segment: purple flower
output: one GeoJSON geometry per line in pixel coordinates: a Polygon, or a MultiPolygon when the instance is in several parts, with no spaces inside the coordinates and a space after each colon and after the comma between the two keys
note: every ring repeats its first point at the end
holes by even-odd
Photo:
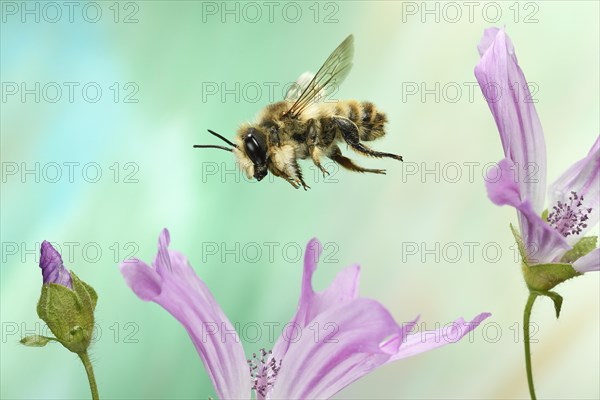
{"type": "Polygon", "coordinates": [[[481,58],[475,69],[475,74],[492,113],[499,131],[504,151],[505,158],[499,161],[499,175],[487,178],[486,183],[489,198],[497,205],[509,205],[517,209],[521,235],[525,248],[523,261],[528,265],[568,263],[579,273],[600,270],[600,255],[593,241],[581,241],[585,234],[598,222],[599,214],[600,166],[600,143],[598,138],[588,154],[565,171],[548,189],[549,206],[545,212],[546,176],[546,155],[543,131],[524,75],[518,63],[512,42],[503,29],[489,28],[485,32],[478,47],[481,58]],[[576,250],[588,255],[573,257],[573,247],[580,244],[576,250]]]}
{"type": "Polygon", "coordinates": [[[184,255],[168,249],[169,233],[165,228],[159,237],[158,254],[152,267],[139,260],[120,264],[121,271],[127,283],[140,299],[157,303],[175,317],[187,330],[220,398],[225,399],[250,399],[254,389],[257,399],[272,398],[329,398],[348,385],[378,367],[393,361],[408,357],[460,340],[490,314],[482,313],[469,322],[459,319],[450,326],[433,332],[410,333],[417,319],[400,327],[385,308],[378,302],[358,296],[359,265],[355,265],[342,270],[327,289],[316,293],[312,287],[312,278],[321,249],[319,242],[314,239],[307,245],[299,304],[296,314],[286,326],[272,351],[262,349],[247,360],[238,335],[203,281],[197,276],[184,255]],[[315,329],[321,334],[316,340],[315,329]]]}
{"type": "Polygon", "coordinates": [[[40,260],[39,265],[42,270],[43,278],[43,284],[53,283],[61,285],[72,289],[72,280],[70,272],[64,267],[61,256],[55,248],[47,241],[43,241],[40,251],[40,260]]]}

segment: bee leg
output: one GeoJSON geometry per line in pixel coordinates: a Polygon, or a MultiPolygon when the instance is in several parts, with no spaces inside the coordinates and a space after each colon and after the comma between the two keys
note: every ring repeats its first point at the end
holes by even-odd
{"type": "Polygon", "coordinates": [[[291,164],[292,169],[293,171],[293,175],[292,179],[294,179],[297,185],[302,185],[302,186],[305,191],[310,188],[305,182],[302,175],[301,169],[296,160],[294,159],[291,164]]]}
{"type": "MultiPolygon", "coordinates": [[[[298,180],[291,177],[286,172],[288,169],[284,162],[278,158],[274,165],[272,166],[271,170],[273,174],[280,177],[284,179],[289,183],[296,189],[300,188],[300,183],[298,180]]],[[[280,139],[278,133],[276,129],[271,128],[269,135],[269,141],[272,146],[276,147],[280,147],[280,139]]]]}
{"type": "Polygon", "coordinates": [[[320,155],[322,154],[322,150],[318,146],[317,122],[314,118],[307,121],[308,128],[307,133],[307,138],[306,142],[308,149],[308,151],[314,164],[320,169],[324,177],[330,173],[321,165],[320,160],[320,155]]]}
{"type": "Polygon", "coordinates": [[[359,136],[358,127],[350,120],[344,117],[338,116],[334,116],[330,119],[337,125],[343,137],[347,144],[351,146],[354,150],[365,155],[380,158],[387,157],[402,161],[402,156],[389,153],[375,151],[359,142],[359,136]]]}
{"type": "Polygon", "coordinates": [[[311,186],[309,186],[302,180],[300,180],[300,181],[302,185],[304,190],[306,191],[311,188],[309,187],[311,186]]]}
{"type": "Polygon", "coordinates": [[[297,190],[301,185],[306,191],[310,187],[305,183],[303,179],[301,170],[295,159],[292,159],[285,163],[278,162],[270,164],[270,171],[276,176],[280,177],[284,179],[288,182],[297,190]]]}
{"type": "Polygon", "coordinates": [[[353,171],[363,173],[367,172],[369,173],[382,174],[386,174],[386,171],[382,169],[369,169],[361,167],[356,164],[350,159],[342,155],[341,150],[336,145],[332,152],[329,156],[333,161],[337,163],[344,168],[353,171]]]}
{"type": "Polygon", "coordinates": [[[319,151],[315,151],[311,153],[311,157],[314,164],[320,169],[323,174],[323,177],[327,177],[325,176],[330,175],[329,171],[323,167],[320,161],[319,157],[317,153],[321,153],[319,151]]]}
{"type": "Polygon", "coordinates": [[[299,184],[293,179],[289,176],[283,171],[277,168],[274,165],[270,164],[269,169],[273,175],[274,175],[283,179],[287,182],[291,184],[295,189],[299,189],[299,184]]]}
{"type": "Polygon", "coordinates": [[[315,146],[311,149],[309,148],[310,155],[313,162],[320,170],[323,174],[323,178],[330,174],[322,165],[320,161],[320,157],[322,153],[322,150],[318,147],[315,146]]]}
{"type": "Polygon", "coordinates": [[[299,186],[295,181],[288,177],[289,178],[285,178],[287,182],[288,182],[296,189],[300,188],[299,187],[299,186]]]}
{"type": "Polygon", "coordinates": [[[285,179],[296,189],[300,188],[301,185],[305,191],[310,188],[305,182],[301,176],[296,177],[296,178],[288,176],[285,176],[284,179],[285,179]]]}

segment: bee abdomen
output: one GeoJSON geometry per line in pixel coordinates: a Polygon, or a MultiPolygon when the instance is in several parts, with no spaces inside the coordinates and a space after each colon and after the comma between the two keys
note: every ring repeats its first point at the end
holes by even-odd
{"type": "Polygon", "coordinates": [[[359,137],[361,141],[372,141],[385,135],[385,123],[388,121],[386,115],[382,112],[378,111],[374,104],[370,102],[358,102],[353,100],[349,100],[346,105],[345,110],[347,114],[345,116],[357,125],[359,132],[359,137]]]}

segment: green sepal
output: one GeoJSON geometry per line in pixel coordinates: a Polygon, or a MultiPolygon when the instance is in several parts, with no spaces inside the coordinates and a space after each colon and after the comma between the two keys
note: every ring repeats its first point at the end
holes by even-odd
{"type": "Polygon", "coordinates": [[[582,274],[578,272],[569,264],[558,263],[540,264],[529,266],[523,261],[522,269],[524,278],[527,285],[530,290],[542,292],[546,292],[553,288],[557,285],[569,279],[582,275],[582,274]]]}
{"type": "Polygon", "coordinates": [[[524,263],[527,258],[525,247],[522,239],[519,232],[518,231],[512,224],[510,224],[510,228],[513,235],[517,244],[519,253],[521,257],[521,259],[524,263]]]}
{"type": "MultiPolygon", "coordinates": [[[[522,269],[525,282],[529,289],[533,291],[546,292],[553,288],[557,285],[569,279],[582,275],[574,269],[570,263],[565,262],[557,263],[539,264],[529,265],[527,261],[527,255],[523,241],[519,233],[511,223],[510,227],[517,244],[522,262],[522,269]]],[[[582,243],[577,249],[573,248],[571,251],[566,253],[565,257],[571,252],[575,250],[581,255],[584,250],[591,251],[592,248],[595,248],[595,240],[593,243],[593,247],[589,248],[591,240],[583,240],[588,238],[583,238],[576,246],[582,243]]]]}
{"type": "Polygon", "coordinates": [[[33,335],[22,338],[20,341],[20,343],[26,346],[31,347],[44,347],[49,341],[56,340],[56,339],[40,335],[33,335]]]}
{"type": "Polygon", "coordinates": [[[73,290],[62,285],[51,283],[43,285],[37,308],[38,315],[48,326],[59,342],[72,352],[79,353],[85,352],[90,344],[94,326],[94,311],[97,300],[97,295],[94,289],[78,278],[74,273],[70,270],[72,281],[73,290]]]}
{"type": "Polygon", "coordinates": [[[561,260],[562,263],[567,263],[572,264],[578,259],[586,255],[597,247],[598,236],[590,236],[588,237],[584,237],[575,244],[572,249],[565,253],[561,260]]]}
{"type": "Polygon", "coordinates": [[[90,285],[79,279],[71,270],[72,281],[73,285],[73,289],[78,295],[82,302],[83,307],[87,309],[93,313],[95,309],[97,302],[98,296],[94,289],[90,285]]]}
{"type": "Polygon", "coordinates": [[[545,296],[549,298],[553,301],[555,309],[556,314],[556,318],[558,319],[560,315],[561,309],[563,302],[563,297],[557,293],[552,291],[546,291],[542,292],[536,291],[531,291],[534,293],[541,296],[545,296]]]}

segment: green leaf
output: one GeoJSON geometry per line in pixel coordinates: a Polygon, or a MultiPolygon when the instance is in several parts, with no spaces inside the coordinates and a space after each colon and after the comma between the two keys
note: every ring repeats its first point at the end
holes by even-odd
{"type": "Polygon", "coordinates": [[[530,266],[523,262],[523,274],[527,285],[532,291],[546,292],[548,291],[557,285],[569,279],[582,275],[582,274],[578,272],[569,264],[556,263],[546,264],[541,264],[530,266]]]}
{"type": "Polygon", "coordinates": [[[21,339],[20,342],[22,344],[29,347],[43,347],[50,341],[56,339],[38,335],[31,335],[33,336],[28,336],[21,339]]]}
{"type": "Polygon", "coordinates": [[[565,253],[560,262],[571,264],[581,257],[587,254],[593,250],[597,247],[598,237],[596,236],[592,236],[588,237],[584,237],[575,244],[572,249],[565,253]]]}

